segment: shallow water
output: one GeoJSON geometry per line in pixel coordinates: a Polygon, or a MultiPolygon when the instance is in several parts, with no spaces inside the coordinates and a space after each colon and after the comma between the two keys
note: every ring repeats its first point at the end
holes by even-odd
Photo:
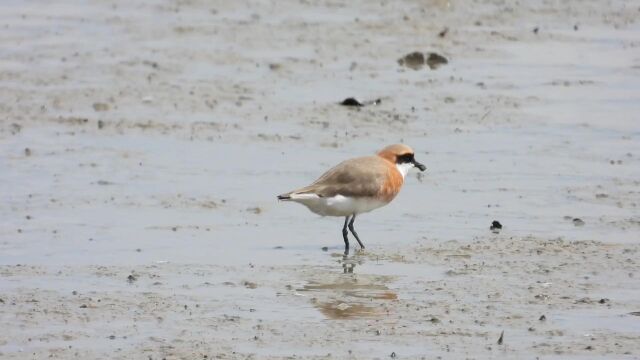
{"type": "Polygon", "coordinates": [[[237,3],[126,4],[67,2],[55,5],[15,2],[2,4],[3,38],[9,44],[0,68],[0,199],[0,316],[10,330],[0,341],[0,353],[6,358],[42,357],[177,358],[214,357],[229,358],[336,357],[373,358],[468,357],[633,358],[639,351],[637,317],[628,313],[640,310],[637,253],[640,158],[638,24],[628,3],[521,4],[517,7],[486,1],[472,4],[436,1],[424,3],[237,3]],[[394,141],[410,144],[428,169],[424,174],[409,174],[401,194],[388,206],[357,218],[356,227],[368,250],[343,256],[340,218],[318,218],[300,205],[276,202],[275,195],[311,183],[325,170],[346,158],[370,154],[394,141]],[[399,66],[396,59],[416,50],[441,52],[450,62],[436,70],[413,70],[399,66]],[[364,101],[380,98],[380,104],[355,110],[337,104],[352,95],[364,101]],[[505,226],[497,235],[487,229],[494,219],[505,226]],[[436,36],[446,25],[450,30],[444,38],[436,36]],[[504,329],[504,345],[495,344],[504,329]]]}

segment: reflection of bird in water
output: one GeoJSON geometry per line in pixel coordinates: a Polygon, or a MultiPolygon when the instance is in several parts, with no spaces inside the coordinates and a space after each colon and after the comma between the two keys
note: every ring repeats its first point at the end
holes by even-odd
{"type": "Polygon", "coordinates": [[[345,251],[340,262],[342,266],[343,270],[343,273],[347,274],[348,273],[354,273],[354,268],[355,270],[356,265],[361,264],[364,262],[364,258],[363,258],[357,253],[351,256],[349,256],[347,251],[345,251]]]}
{"type": "Polygon", "coordinates": [[[310,211],[323,216],[345,216],[342,232],[345,245],[345,254],[349,251],[348,228],[363,249],[364,245],[353,227],[356,215],[374,210],[387,204],[393,200],[400,190],[404,182],[404,178],[411,168],[415,167],[424,172],[426,167],[414,159],[414,152],[410,147],[400,144],[396,144],[385,147],[374,156],[361,157],[344,161],[331,169],[309,186],[277,196],[279,200],[292,201],[305,205],[310,211]]]}

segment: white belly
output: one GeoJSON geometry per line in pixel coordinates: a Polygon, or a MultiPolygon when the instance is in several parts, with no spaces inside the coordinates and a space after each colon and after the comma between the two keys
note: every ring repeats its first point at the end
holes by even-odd
{"type": "Polygon", "coordinates": [[[319,197],[314,194],[308,194],[304,196],[299,195],[291,200],[305,205],[310,211],[323,216],[346,216],[356,214],[365,213],[386,205],[388,202],[382,201],[377,199],[364,197],[356,198],[347,197],[340,195],[328,198],[319,197]]]}

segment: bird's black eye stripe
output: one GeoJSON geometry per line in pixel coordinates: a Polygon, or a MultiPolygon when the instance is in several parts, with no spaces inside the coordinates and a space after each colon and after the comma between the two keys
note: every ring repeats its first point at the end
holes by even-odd
{"type": "Polygon", "coordinates": [[[398,164],[405,163],[410,163],[414,162],[414,154],[408,153],[406,154],[405,154],[397,156],[397,162],[398,164]]]}

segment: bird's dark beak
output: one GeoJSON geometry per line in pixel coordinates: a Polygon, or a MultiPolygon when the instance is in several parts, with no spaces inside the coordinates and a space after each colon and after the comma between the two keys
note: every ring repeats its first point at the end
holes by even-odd
{"type": "Polygon", "coordinates": [[[413,162],[415,167],[417,167],[420,171],[424,172],[426,170],[426,166],[416,161],[413,162]]]}

